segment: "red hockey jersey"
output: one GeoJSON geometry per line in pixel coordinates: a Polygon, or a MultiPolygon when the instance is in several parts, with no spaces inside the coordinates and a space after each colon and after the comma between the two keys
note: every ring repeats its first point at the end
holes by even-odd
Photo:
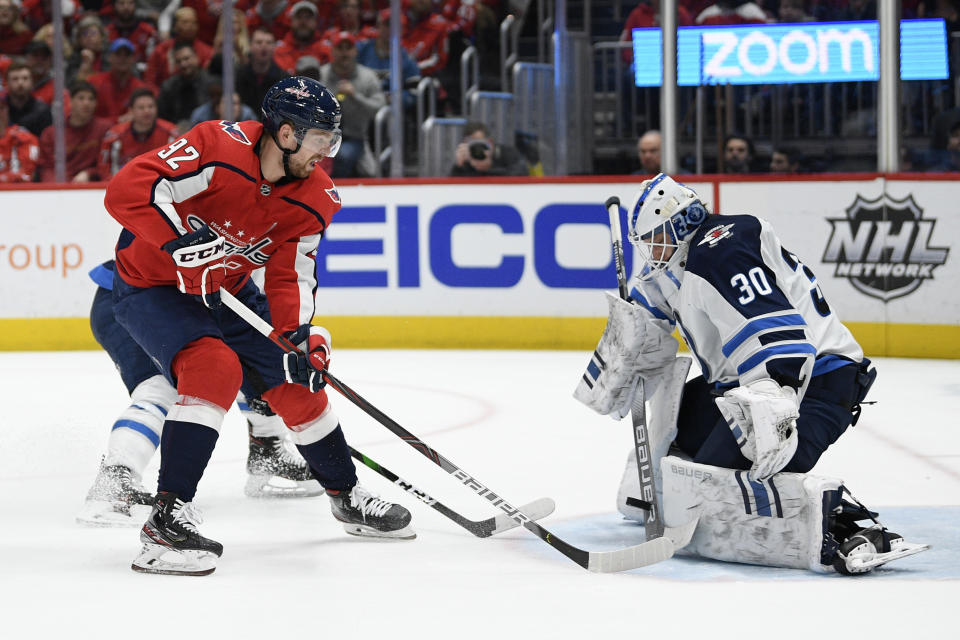
{"type": "Polygon", "coordinates": [[[286,332],[311,321],[314,314],[316,279],[315,253],[323,232],[340,206],[340,197],[331,179],[318,168],[306,179],[273,184],[262,178],[257,150],[264,127],[258,122],[209,121],[200,124],[168,146],[135,158],[120,170],[106,188],[105,208],[130,234],[123,234],[116,248],[116,271],[128,283],[141,287],[175,285],[177,281],[173,260],[160,246],[205,224],[225,239],[228,275],[223,286],[235,293],[254,270],[265,266],[265,288],[275,328],[286,332]]]}

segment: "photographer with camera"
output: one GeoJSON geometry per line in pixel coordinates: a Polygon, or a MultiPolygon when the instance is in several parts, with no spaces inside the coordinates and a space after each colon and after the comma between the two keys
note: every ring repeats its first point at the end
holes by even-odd
{"type": "Polygon", "coordinates": [[[523,176],[529,176],[528,165],[523,156],[513,147],[494,143],[489,128],[481,122],[471,121],[466,123],[463,140],[456,149],[455,163],[450,172],[451,177],[523,176]]]}

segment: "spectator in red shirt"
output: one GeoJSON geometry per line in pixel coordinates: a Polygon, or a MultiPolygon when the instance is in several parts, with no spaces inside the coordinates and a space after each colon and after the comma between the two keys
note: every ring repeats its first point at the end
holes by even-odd
{"type": "Polygon", "coordinates": [[[108,56],[110,70],[90,76],[89,81],[97,91],[97,116],[112,120],[111,124],[118,122],[127,113],[130,97],[135,89],[149,86],[134,75],[135,57],[135,46],[130,41],[120,37],[110,45],[108,56]]]}
{"type": "Polygon", "coordinates": [[[408,21],[407,27],[402,36],[402,45],[417,62],[421,75],[436,75],[446,66],[449,53],[448,34],[450,30],[450,23],[434,10],[430,0],[410,0],[407,13],[408,21]]]}
{"type": "Polygon", "coordinates": [[[173,57],[174,46],[178,44],[188,44],[192,46],[198,57],[202,67],[207,67],[214,53],[211,46],[203,42],[197,37],[198,27],[196,11],[189,7],[182,7],[174,12],[174,20],[172,30],[173,36],[161,42],[155,47],[148,60],[147,67],[143,77],[144,81],[158,90],[162,86],[164,81],[175,73],[176,67],[173,57]]]}
{"type": "Polygon", "coordinates": [[[20,13],[20,5],[18,0],[0,0],[0,53],[14,55],[22,53],[27,44],[33,39],[33,33],[23,20],[20,13]]]}
{"type": "Polygon", "coordinates": [[[265,95],[268,88],[288,74],[276,64],[273,58],[276,44],[275,38],[270,30],[265,27],[258,27],[253,31],[251,38],[249,62],[238,69],[236,76],[236,91],[240,96],[243,103],[252,107],[258,115],[265,95]]]}
{"type": "Polygon", "coordinates": [[[5,100],[0,95],[0,183],[16,183],[31,182],[34,177],[38,155],[38,139],[32,133],[21,127],[9,124],[9,109],[5,100]]]}
{"type": "Polygon", "coordinates": [[[289,5],[288,0],[261,0],[246,12],[247,27],[251,33],[258,28],[267,28],[274,36],[276,41],[282,40],[288,33],[290,29],[290,16],[288,11],[289,5]]]}
{"type": "MultiPolygon", "coordinates": [[[[90,82],[77,82],[71,88],[71,111],[65,123],[66,153],[66,179],[73,183],[82,183],[99,180],[99,176],[97,167],[102,139],[111,126],[111,121],[94,116],[97,109],[97,91],[90,82]]],[[[54,126],[49,126],[43,132],[40,139],[40,179],[43,183],[56,181],[54,161],[54,126]]]]}
{"type": "Polygon", "coordinates": [[[119,38],[125,38],[135,45],[135,58],[137,63],[146,63],[148,51],[151,49],[157,38],[157,29],[147,21],[136,17],[136,0],[114,0],[113,6],[114,10],[113,18],[106,26],[107,36],[111,42],[119,38]]]}
{"type": "MultiPolygon", "coordinates": [[[[642,28],[659,27],[661,23],[660,14],[660,0],[642,0],[627,17],[620,40],[626,42],[632,42],[632,30],[636,28],[642,28]]],[[[693,22],[687,9],[677,4],[677,26],[690,26],[693,22]]],[[[634,60],[632,47],[623,51],[623,61],[630,63],[634,60]]]]}
{"type": "MultiPolygon", "coordinates": [[[[52,63],[52,53],[50,47],[45,41],[36,39],[27,44],[25,60],[31,71],[33,86],[32,95],[39,100],[52,107],[54,95],[54,81],[51,73],[52,63]]],[[[65,113],[69,113],[70,103],[68,90],[63,91],[63,108],[65,113]]]]}
{"type": "MultiPolygon", "coordinates": [[[[52,0],[22,0],[22,15],[28,27],[34,32],[44,25],[53,21],[52,0]]],[[[78,0],[61,0],[62,14],[64,26],[64,33],[69,33],[70,27],[73,23],[82,13],[82,8],[78,0]]]]}
{"type": "Polygon", "coordinates": [[[317,7],[308,0],[302,0],[291,7],[291,26],[290,31],[285,38],[278,43],[274,53],[274,58],[277,64],[289,74],[293,74],[295,70],[297,59],[303,56],[314,56],[323,64],[329,59],[329,51],[320,38],[320,34],[318,30],[318,14],[317,7]]]}
{"type": "Polygon", "coordinates": [[[376,37],[376,29],[372,27],[364,28],[360,20],[360,9],[359,0],[339,0],[337,11],[334,15],[330,25],[323,33],[322,38],[326,47],[330,50],[334,38],[337,34],[344,31],[350,34],[357,43],[376,37]]]}
{"type": "Polygon", "coordinates": [[[132,92],[130,106],[131,120],[117,124],[108,130],[101,143],[98,170],[100,180],[108,180],[131,159],[141,154],[173,142],[179,134],[175,124],[157,117],[157,103],[151,89],[143,88],[132,92]]]}
{"type": "Polygon", "coordinates": [[[88,80],[90,76],[103,70],[103,55],[110,42],[107,38],[106,30],[98,17],[94,15],[88,15],[78,22],[73,32],[73,44],[74,52],[67,62],[66,76],[68,83],[83,80],[88,80]]]}

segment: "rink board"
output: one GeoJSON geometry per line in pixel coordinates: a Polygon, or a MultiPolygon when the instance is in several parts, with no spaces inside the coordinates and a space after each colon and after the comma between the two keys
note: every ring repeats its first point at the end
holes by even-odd
{"type": "MultiPolygon", "coordinates": [[[[343,207],[321,245],[318,261],[317,322],[328,326],[340,347],[515,348],[592,349],[603,327],[607,307],[601,291],[616,289],[604,200],[614,194],[628,207],[640,179],[631,177],[581,178],[571,179],[484,181],[414,180],[363,184],[346,180],[340,188],[343,207]]],[[[787,248],[817,275],[815,285],[871,355],[960,358],[960,292],[949,283],[960,276],[952,245],[960,233],[960,220],[950,206],[960,199],[960,184],[949,177],[858,174],[789,180],[753,178],[736,182],[706,175],[686,180],[712,208],[725,213],[753,213],[771,221],[787,248]]],[[[0,350],[82,349],[95,347],[86,319],[95,286],[85,274],[110,255],[120,227],[102,209],[103,188],[53,190],[32,188],[0,190],[5,225],[0,242],[0,274],[4,303],[0,313],[0,350]]],[[[626,253],[626,268],[632,273],[638,268],[633,250],[626,253]]]]}

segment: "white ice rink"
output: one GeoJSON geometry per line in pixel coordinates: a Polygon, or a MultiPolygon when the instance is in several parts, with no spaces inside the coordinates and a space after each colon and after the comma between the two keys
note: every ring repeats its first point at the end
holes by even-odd
{"type": "MultiPolygon", "coordinates": [[[[214,574],[200,579],[135,574],[128,567],[139,547],[136,529],[86,529],[73,522],[94,475],[114,418],[127,404],[127,395],[107,356],[102,352],[0,354],[0,637],[7,639],[58,638],[310,639],[501,638],[808,638],[960,638],[960,361],[878,359],[879,377],[862,418],[821,460],[817,472],[837,476],[891,528],[912,540],[933,543],[934,549],[859,579],[680,558],[622,574],[590,574],[523,529],[480,540],[367,469],[358,471],[366,486],[411,508],[419,538],[410,542],[379,542],[347,536],[331,516],[325,497],[270,502],[244,498],[246,428],[235,408],[228,416],[195,502],[204,510],[203,533],[223,543],[225,551],[214,574]]],[[[334,353],[335,375],[439,452],[516,505],[545,495],[557,500],[557,511],[541,523],[571,544],[606,550],[642,541],[642,531],[615,514],[615,495],[631,439],[629,427],[594,415],[570,396],[590,354],[577,352],[341,351],[334,353]]],[[[494,515],[490,506],[342,398],[332,394],[349,442],[472,520],[494,515]]],[[[145,476],[154,487],[157,457],[145,476]]]]}

